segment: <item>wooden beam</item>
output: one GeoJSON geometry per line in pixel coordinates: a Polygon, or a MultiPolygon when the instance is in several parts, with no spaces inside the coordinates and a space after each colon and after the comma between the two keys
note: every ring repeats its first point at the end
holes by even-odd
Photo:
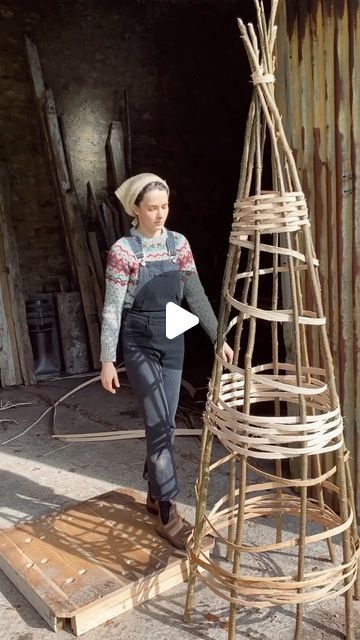
{"type": "Polygon", "coordinates": [[[25,303],[22,288],[22,281],[18,257],[16,241],[11,219],[10,202],[10,185],[8,171],[5,163],[0,161],[0,225],[2,238],[5,266],[8,273],[8,286],[9,298],[12,320],[14,325],[18,355],[22,379],[25,384],[31,384],[35,382],[33,357],[26,317],[25,303]]]}

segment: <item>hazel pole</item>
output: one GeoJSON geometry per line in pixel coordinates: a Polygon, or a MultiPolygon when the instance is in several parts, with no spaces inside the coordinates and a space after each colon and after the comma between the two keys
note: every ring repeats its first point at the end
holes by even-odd
{"type": "MultiPolygon", "coordinates": [[[[251,67],[254,73],[258,76],[257,87],[262,105],[266,116],[269,129],[273,144],[273,150],[276,158],[279,158],[277,137],[275,128],[272,117],[272,110],[267,108],[268,107],[263,98],[262,93],[266,88],[269,95],[270,93],[269,89],[261,79],[262,71],[257,59],[256,52],[253,47],[247,32],[241,20],[239,20],[239,26],[248,55],[251,67]]],[[[293,258],[289,255],[288,260],[293,312],[293,323],[296,361],[295,364],[297,383],[301,387],[302,379],[301,352],[301,344],[298,318],[299,314],[293,258]]],[[[302,581],[304,576],[305,560],[305,547],[307,516],[307,487],[302,485],[301,490],[300,523],[298,554],[298,581],[302,581]]],[[[300,640],[301,634],[303,611],[303,604],[297,604],[296,621],[295,640],[300,640]]],[[[301,455],[301,479],[306,481],[308,474],[308,455],[301,455]]],[[[306,406],[304,396],[299,394],[300,415],[302,422],[306,422],[306,406]]],[[[277,170],[280,182],[280,192],[284,194],[284,184],[281,167],[278,161],[277,166],[277,170]]],[[[292,249],[290,233],[286,232],[286,243],[289,249],[292,249]]]]}
{"type": "MultiPolygon", "coordinates": [[[[277,1],[272,3],[270,18],[268,27],[267,28],[263,3],[259,4],[258,0],[254,0],[257,13],[258,25],[261,26],[260,33],[260,44],[264,69],[267,74],[274,75],[274,63],[273,52],[275,41],[276,31],[274,27],[275,16],[277,9],[277,1]]],[[[276,252],[273,257],[272,301],[272,310],[276,310],[278,305],[278,281],[279,277],[278,266],[278,255],[276,252]]],[[[271,325],[273,370],[275,375],[278,374],[278,322],[272,322],[271,325]]],[[[276,516],[276,543],[281,542],[282,538],[282,515],[280,511],[276,516]]],[[[275,472],[278,477],[282,478],[282,462],[280,458],[275,461],[275,472]]],[[[280,404],[277,398],[274,403],[275,415],[280,416],[280,404]]],[[[249,25],[250,36],[252,34],[252,42],[256,41],[256,36],[252,25],[249,25]]],[[[276,166],[273,166],[273,177],[277,188],[277,179],[276,166]]],[[[282,494],[281,487],[276,492],[278,499],[281,500],[282,494]]],[[[278,243],[279,237],[277,233],[274,240],[275,247],[278,243]]],[[[273,85],[271,87],[273,93],[273,85]]]]}
{"type": "MultiPolygon", "coordinates": [[[[305,367],[309,367],[310,365],[308,353],[306,331],[305,325],[301,325],[300,330],[302,339],[305,367]]],[[[317,499],[322,513],[324,513],[325,505],[324,493],[322,484],[321,483],[316,486],[317,499]]],[[[299,303],[300,307],[300,315],[304,315],[304,311],[302,299],[300,276],[299,270],[296,273],[296,279],[299,303]]],[[[335,547],[332,539],[327,537],[327,543],[330,560],[334,565],[336,562],[336,558],[335,547]]],[[[314,468],[316,476],[320,477],[322,474],[320,454],[313,455],[314,468]]],[[[298,236],[296,233],[295,240],[295,247],[296,251],[300,251],[298,236]]],[[[313,416],[315,412],[313,408],[310,412],[313,416]]]]}
{"type": "MultiPolygon", "coordinates": [[[[239,549],[242,543],[244,528],[244,515],[246,495],[247,475],[247,459],[246,455],[241,455],[240,460],[241,464],[239,497],[235,541],[236,546],[233,556],[233,564],[232,573],[234,576],[235,585],[239,576],[241,556],[239,549]]],[[[249,322],[249,329],[248,344],[245,356],[244,363],[245,380],[244,381],[244,405],[243,410],[245,414],[250,414],[250,402],[252,371],[252,360],[255,343],[256,329],[256,318],[252,315],[249,322]]],[[[256,95],[256,108],[255,112],[256,124],[256,168],[255,189],[258,194],[261,189],[261,177],[262,173],[261,152],[261,120],[260,103],[256,95]]],[[[260,232],[255,230],[254,245],[253,282],[251,294],[251,306],[256,306],[258,298],[259,272],[260,258],[260,232]]],[[[237,606],[236,602],[231,602],[230,607],[228,639],[235,640],[236,636],[236,626],[237,606]]],[[[231,593],[232,598],[236,598],[237,593],[235,588],[231,593]]]]}
{"type": "MultiPolygon", "coordinates": [[[[250,188],[249,179],[251,184],[251,178],[254,154],[255,152],[255,132],[254,128],[255,110],[255,104],[254,99],[252,99],[247,119],[245,134],[244,144],[237,197],[237,199],[242,199],[250,188]]],[[[230,462],[228,503],[230,508],[234,508],[235,504],[236,476],[236,455],[234,455],[230,462]]],[[[238,316],[237,326],[234,341],[234,350],[233,363],[238,363],[240,344],[243,322],[243,315],[241,312],[238,316]]],[[[228,540],[233,544],[235,532],[233,520],[231,518],[228,528],[228,540]]],[[[227,545],[226,560],[231,561],[233,557],[233,551],[231,545],[227,545]]],[[[230,282],[230,295],[233,296],[236,288],[236,275],[230,282]]],[[[234,261],[234,268],[236,264],[236,273],[237,273],[240,260],[240,251],[238,259],[234,261]]],[[[252,259],[249,253],[248,265],[252,259]]],[[[247,300],[247,291],[245,294],[247,300]]],[[[246,291],[246,286],[243,290],[246,291]]]]}

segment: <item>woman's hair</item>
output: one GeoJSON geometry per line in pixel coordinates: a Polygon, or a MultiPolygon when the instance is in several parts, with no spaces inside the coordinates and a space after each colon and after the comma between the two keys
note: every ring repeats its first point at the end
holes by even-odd
{"type": "Polygon", "coordinates": [[[146,193],[152,190],[157,190],[169,192],[168,188],[162,183],[161,182],[153,181],[146,185],[139,193],[134,203],[136,206],[140,206],[139,205],[143,199],[146,193]]]}

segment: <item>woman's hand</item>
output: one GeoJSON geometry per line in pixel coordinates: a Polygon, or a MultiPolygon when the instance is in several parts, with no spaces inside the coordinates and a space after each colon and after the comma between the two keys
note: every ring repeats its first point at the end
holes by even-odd
{"type": "Polygon", "coordinates": [[[100,377],[103,388],[113,394],[117,393],[115,389],[120,387],[118,376],[113,362],[103,362],[100,377]]]}
{"type": "Polygon", "coordinates": [[[222,356],[225,361],[229,363],[232,363],[233,357],[233,351],[231,347],[225,342],[222,349],[222,356]]]}

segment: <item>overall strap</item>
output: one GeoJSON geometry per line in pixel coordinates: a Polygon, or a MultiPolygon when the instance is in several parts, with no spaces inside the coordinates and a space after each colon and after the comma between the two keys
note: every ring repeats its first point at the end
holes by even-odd
{"type": "Polygon", "coordinates": [[[144,255],[142,243],[141,239],[139,236],[130,234],[126,236],[126,238],[129,243],[131,248],[135,255],[138,260],[140,261],[144,259],[144,255]]]}
{"type": "Polygon", "coordinates": [[[167,230],[167,237],[166,241],[168,252],[172,259],[176,258],[176,249],[175,236],[173,232],[169,230],[167,230]]]}

